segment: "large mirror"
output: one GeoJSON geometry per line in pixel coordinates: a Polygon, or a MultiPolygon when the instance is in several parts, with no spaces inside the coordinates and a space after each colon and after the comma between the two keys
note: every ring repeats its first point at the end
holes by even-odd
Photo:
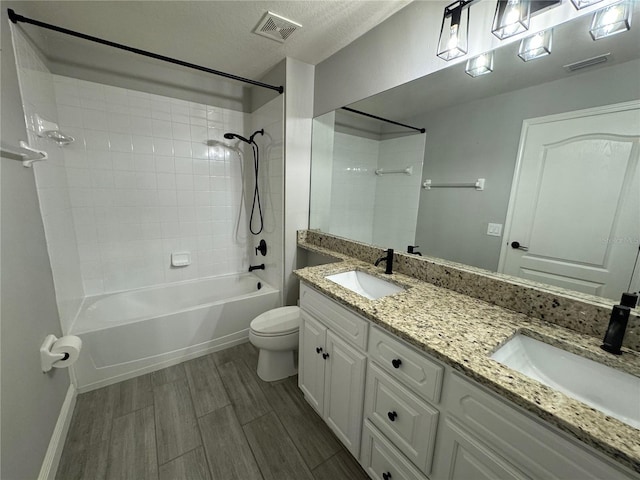
{"type": "MultiPolygon", "coordinates": [[[[416,244],[423,255],[441,258],[616,300],[624,290],[640,290],[640,266],[638,260],[640,241],[640,28],[595,41],[589,36],[590,14],[554,28],[551,55],[526,62],[517,57],[519,42],[494,50],[494,72],[474,78],[466,74],[464,62],[347,106],[353,109],[426,130],[426,134],[340,109],[314,118],[310,228],[399,251],[416,244]]],[[[640,2],[634,2],[634,15],[640,19],[640,2]]]]}

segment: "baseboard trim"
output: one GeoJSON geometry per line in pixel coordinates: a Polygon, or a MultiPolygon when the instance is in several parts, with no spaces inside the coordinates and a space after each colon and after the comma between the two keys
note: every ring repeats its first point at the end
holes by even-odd
{"type": "Polygon", "coordinates": [[[77,393],[73,384],[70,384],[64,401],[62,405],[58,419],[50,440],[49,445],[38,476],[38,480],[54,480],[59,464],[71,420],[77,397],[77,393]]]}

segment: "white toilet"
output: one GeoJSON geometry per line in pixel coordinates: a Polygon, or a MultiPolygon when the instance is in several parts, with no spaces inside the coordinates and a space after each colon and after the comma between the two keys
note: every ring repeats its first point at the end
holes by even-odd
{"type": "Polygon", "coordinates": [[[295,352],[298,348],[300,317],[300,309],[296,306],[291,306],[272,309],[258,316],[251,321],[249,336],[250,342],[259,349],[259,357],[257,371],[258,376],[265,381],[275,381],[295,375],[297,371],[295,352]]]}

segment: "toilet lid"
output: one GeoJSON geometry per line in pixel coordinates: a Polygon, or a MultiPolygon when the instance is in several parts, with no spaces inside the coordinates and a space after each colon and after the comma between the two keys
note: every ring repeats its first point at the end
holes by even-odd
{"type": "Polygon", "coordinates": [[[296,306],[290,306],[273,309],[263,313],[252,320],[250,327],[256,333],[265,335],[284,334],[289,333],[298,329],[300,321],[300,309],[296,306]]]}

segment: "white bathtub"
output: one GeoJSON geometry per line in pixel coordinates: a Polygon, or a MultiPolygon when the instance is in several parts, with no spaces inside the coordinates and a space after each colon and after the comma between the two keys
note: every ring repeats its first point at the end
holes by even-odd
{"type": "Polygon", "coordinates": [[[81,354],[73,369],[78,390],[84,392],[247,341],[250,321],[257,315],[280,305],[280,292],[250,273],[223,276],[85,298],[69,333],[80,337],[84,343],[81,354]]]}

